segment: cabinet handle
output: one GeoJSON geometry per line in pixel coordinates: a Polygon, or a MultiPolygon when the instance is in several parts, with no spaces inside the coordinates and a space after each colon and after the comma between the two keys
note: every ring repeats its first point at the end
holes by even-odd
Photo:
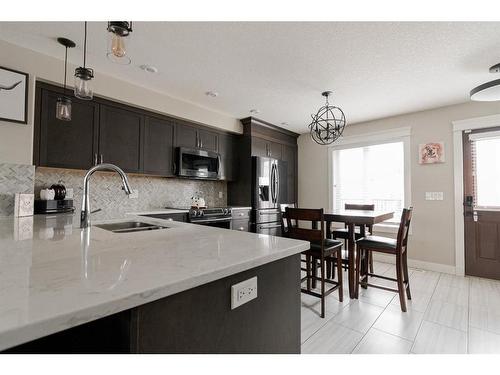
{"type": "Polygon", "coordinates": [[[94,156],[94,161],[93,165],[95,166],[97,165],[98,157],[97,153],[95,153],[94,156]]]}
{"type": "Polygon", "coordinates": [[[200,148],[203,148],[203,141],[201,137],[200,140],[200,148]]]}
{"type": "Polygon", "coordinates": [[[100,164],[104,163],[103,162],[103,154],[100,154],[100,164]]]}

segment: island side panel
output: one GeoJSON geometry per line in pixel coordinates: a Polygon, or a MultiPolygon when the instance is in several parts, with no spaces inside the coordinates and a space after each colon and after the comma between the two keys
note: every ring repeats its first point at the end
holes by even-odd
{"type": "Polygon", "coordinates": [[[300,353],[300,255],[295,255],[246,271],[242,272],[136,308],[132,314],[132,325],[136,327],[131,349],[137,353],[300,353]],[[231,286],[257,275],[259,297],[231,311],[231,286]]]}

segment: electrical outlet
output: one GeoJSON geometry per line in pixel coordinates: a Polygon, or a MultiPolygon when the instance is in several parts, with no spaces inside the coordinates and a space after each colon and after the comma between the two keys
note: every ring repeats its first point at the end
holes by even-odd
{"type": "Polygon", "coordinates": [[[237,284],[231,286],[231,309],[234,309],[256,298],[257,298],[257,276],[252,278],[244,281],[237,284]]]}
{"type": "Polygon", "coordinates": [[[425,199],[428,200],[443,200],[444,198],[444,193],[442,192],[426,192],[425,195],[425,199]]]}
{"type": "Polygon", "coordinates": [[[130,194],[129,195],[129,199],[138,199],[139,195],[139,191],[136,189],[132,189],[132,193],[130,194]]]}
{"type": "Polygon", "coordinates": [[[219,191],[219,197],[220,199],[223,198],[223,192],[221,191],[219,191]]]}

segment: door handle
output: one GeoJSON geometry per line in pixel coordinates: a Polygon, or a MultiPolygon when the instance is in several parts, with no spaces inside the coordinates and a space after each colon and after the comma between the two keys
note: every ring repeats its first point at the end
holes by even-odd
{"type": "Polygon", "coordinates": [[[100,154],[100,164],[104,163],[103,162],[103,156],[104,155],[100,154]]]}

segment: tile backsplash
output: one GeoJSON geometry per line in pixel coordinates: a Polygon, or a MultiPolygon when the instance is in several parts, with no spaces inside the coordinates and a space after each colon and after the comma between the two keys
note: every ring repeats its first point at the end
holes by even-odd
{"type": "MultiPolygon", "coordinates": [[[[95,172],[90,179],[90,186],[91,210],[102,209],[91,216],[95,220],[122,218],[125,213],[130,212],[168,207],[188,207],[195,192],[200,192],[205,199],[208,206],[214,207],[227,205],[227,183],[223,181],[214,181],[192,180],[173,178],[166,178],[147,176],[128,175],[131,188],[138,191],[139,195],[137,199],[130,199],[121,189],[121,178],[114,172],[95,172]],[[221,191],[223,198],[218,198],[221,191]]],[[[68,188],[74,188],[74,203],[76,212],[80,212],[82,196],[84,171],[47,168],[37,167],[35,174],[35,196],[38,200],[40,190],[60,181],[68,188]]]]}
{"type": "Polygon", "coordinates": [[[0,163],[0,216],[9,216],[14,214],[14,199],[15,193],[33,193],[34,187],[35,167],[31,165],[4,163],[0,163]]]}

